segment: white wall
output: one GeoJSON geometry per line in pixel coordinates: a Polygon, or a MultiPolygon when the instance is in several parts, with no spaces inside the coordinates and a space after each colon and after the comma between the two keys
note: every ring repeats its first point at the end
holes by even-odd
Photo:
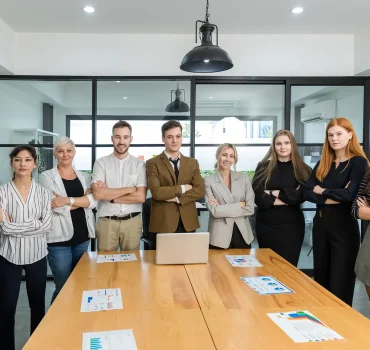
{"type": "Polygon", "coordinates": [[[370,75],[370,44],[369,46],[370,40],[370,27],[364,28],[362,32],[357,33],[354,37],[354,75],[370,75]]]}
{"type": "Polygon", "coordinates": [[[16,34],[5,22],[0,19],[0,74],[8,74],[14,70],[15,56],[16,38],[16,34]]]}
{"type": "MultiPolygon", "coordinates": [[[[179,69],[180,62],[185,54],[195,46],[194,35],[131,35],[117,34],[113,35],[95,34],[46,34],[18,33],[17,38],[18,44],[16,49],[15,68],[16,74],[67,75],[190,75],[179,69]]],[[[246,76],[320,76],[353,75],[354,57],[354,35],[221,35],[219,42],[221,47],[230,53],[235,65],[233,69],[219,74],[225,75],[246,76]]]]}

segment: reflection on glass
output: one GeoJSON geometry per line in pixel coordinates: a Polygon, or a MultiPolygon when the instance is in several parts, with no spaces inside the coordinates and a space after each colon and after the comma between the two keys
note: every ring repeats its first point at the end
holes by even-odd
{"type": "Polygon", "coordinates": [[[66,122],[67,116],[85,115],[91,116],[92,93],[91,82],[77,81],[24,81],[0,80],[0,88],[2,92],[0,96],[0,123],[1,127],[0,136],[1,143],[11,143],[18,144],[22,143],[41,144],[52,144],[57,136],[61,136],[66,134],[66,122]]]}
{"type": "MultiPolygon", "coordinates": [[[[9,155],[13,147],[0,147],[0,159],[2,160],[0,163],[0,185],[6,184],[12,177],[12,173],[10,165],[10,160],[9,155]]],[[[34,176],[36,173],[36,171],[34,171],[34,176]]]]}
{"type": "MultiPolygon", "coordinates": [[[[132,155],[141,159],[145,161],[159,155],[160,154],[164,151],[164,147],[130,147],[129,152],[132,155]]],[[[113,146],[112,148],[108,147],[97,147],[96,154],[97,159],[111,154],[113,153],[113,146]]],[[[180,152],[185,156],[189,156],[190,152],[190,147],[181,147],[180,152]]]]}
{"type": "MultiPolygon", "coordinates": [[[[126,120],[132,127],[133,143],[138,144],[162,144],[162,139],[161,128],[165,121],[161,120],[126,120]]],[[[119,121],[118,119],[116,120],[97,120],[97,144],[110,144],[111,142],[112,128],[115,123],[119,121]]],[[[190,143],[190,121],[181,121],[183,129],[183,143],[190,143]]]]}
{"type": "Polygon", "coordinates": [[[196,138],[195,142],[199,144],[219,144],[224,142],[265,144],[270,143],[274,133],[283,127],[284,95],[284,85],[223,85],[215,84],[213,85],[197,85],[196,108],[196,121],[195,130],[196,138]]]}
{"type": "MultiPolygon", "coordinates": [[[[237,146],[238,156],[238,162],[236,166],[237,171],[247,172],[248,176],[252,179],[257,165],[263,158],[266,154],[269,148],[270,147],[264,146],[237,146]]],[[[216,162],[216,154],[217,147],[195,147],[195,157],[198,161],[200,166],[201,173],[203,177],[212,174],[215,170],[214,166],[216,162]]]]}
{"type": "Polygon", "coordinates": [[[364,86],[293,86],[291,90],[292,105],[291,108],[291,129],[295,136],[297,143],[323,143],[325,138],[325,131],[327,123],[334,117],[344,117],[350,120],[354,127],[360,142],[363,142],[363,118],[364,90],[364,86]]]}
{"type": "Polygon", "coordinates": [[[78,119],[80,120],[71,120],[70,123],[70,136],[69,136],[73,141],[76,144],[91,144],[92,142],[92,124],[91,120],[82,120],[78,119]]]}
{"type": "Polygon", "coordinates": [[[312,234],[313,218],[315,214],[315,211],[304,211],[303,214],[304,214],[305,222],[305,232],[304,239],[302,247],[298,264],[298,268],[301,269],[311,269],[313,268],[313,264],[312,241],[312,234]]]}
{"type": "Polygon", "coordinates": [[[92,151],[91,147],[76,147],[76,154],[74,160],[73,165],[77,170],[89,172],[90,173],[92,169],[91,170],[92,156],[92,151]]]}
{"type": "Polygon", "coordinates": [[[156,143],[161,143],[161,126],[165,121],[174,119],[185,123],[182,125],[190,124],[190,111],[184,112],[180,110],[170,112],[166,111],[166,107],[171,103],[171,91],[176,90],[178,85],[182,92],[181,101],[190,106],[190,81],[160,80],[162,81],[99,81],[97,85],[97,118],[98,122],[97,133],[97,144],[104,144],[110,143],[111,129],[115,122],[121,120],[127,120],[133,127],[134,142],[143,144],[156,143]]]}

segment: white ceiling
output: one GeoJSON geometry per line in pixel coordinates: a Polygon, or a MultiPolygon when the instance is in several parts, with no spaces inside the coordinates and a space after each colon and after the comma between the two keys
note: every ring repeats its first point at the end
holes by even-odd
{"type": "MultiPolygon", "coordinates": [[[[144,0],[140,1],[110,0],[0,0],[0,16],[15,32],[82,33],[139,33],[190,34],[194,33],[194,24],[197,19],[204,19],[206,0],[144,0]],[[97,11],[93,14],[87,14],[82,10],[85,5],[93,5],[97,11]]],[[[214,0],[210,0],[210,21],[218,25],[221,34],[227,34],[337,34],[354,34],[368,25],[370,9],[370,0],[214,0]],[[290,11],[296,4],[304,7],[305,11],[299,15],[293,15],[290,11]]]]}

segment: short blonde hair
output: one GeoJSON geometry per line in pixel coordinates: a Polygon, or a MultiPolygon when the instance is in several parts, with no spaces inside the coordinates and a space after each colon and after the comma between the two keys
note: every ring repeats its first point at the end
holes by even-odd
{"type": "Polygon", "coordinates": [[[217,169],[219,168],[219,162],[221,158],[222,153],[225,149],[230,148],[234,151],[234,158],[235,160],[233,166],[234,171],[236,171],[236,166],[238,159],[238,155],[236,147],[233,144],[229,143],[222,143],[218,148],[216,152],[216,158],[217,162],[215,163],[214,168],[217,169]]]}
{"type": "Polygon", "coordinates": [[[71,144],[74,151],[77,149],[75,149],[75,145],[74,143],[69,137],[65,136],[60,136],[55,142],[53,146],[53,153],[55,156],[57,149],[61,146],[62,146],[66,144],[71,144]]]}

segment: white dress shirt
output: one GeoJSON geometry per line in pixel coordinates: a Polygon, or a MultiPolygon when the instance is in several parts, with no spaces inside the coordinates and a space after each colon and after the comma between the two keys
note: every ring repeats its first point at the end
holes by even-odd
{"type": "MultiPolygon", "coordinates": [[[[92,178],[93,182],[103,181],[109,188],[138,187],[147,187],[145,162],[129,154],[126,158],[120,160],[113,154],[97,159],[94,165],[92,178]]],[[[110,201],[99,200],[97,208],[98,208],[98,217],[109,216],[123,216],[132,213],[142,211],[142,203],[128,204],[111,203],[110,201]]]]}

